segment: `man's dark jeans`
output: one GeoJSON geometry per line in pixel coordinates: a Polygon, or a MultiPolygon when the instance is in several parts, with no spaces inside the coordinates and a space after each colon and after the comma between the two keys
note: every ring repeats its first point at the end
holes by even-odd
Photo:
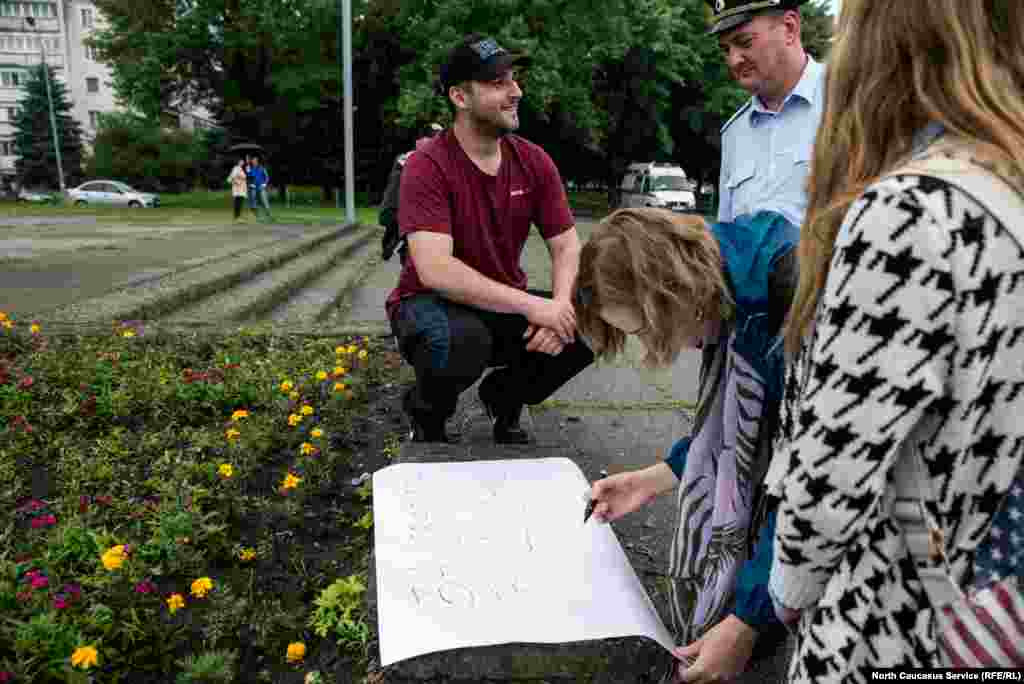
{"type": "MultiPolygon", "coordinates": [[[[408,398],[407,407],[422,424],[440,425],[454,414],[459,395],[475,383],[488,367],[500,367],[481,382],[481,392],[499,415],[517,414],[524,404],[539,404],[594,361],[594,355],[579,336],[557,356],[525,351],[528,320],[522,315],[490,312],[452,302],[434,294],[424,294],[402,299],[390,323],[403,357],[414,367],[417,381],[408,398]]],[[[550,297],[550,292],[529,291],[536,295],[550,297]]]]}

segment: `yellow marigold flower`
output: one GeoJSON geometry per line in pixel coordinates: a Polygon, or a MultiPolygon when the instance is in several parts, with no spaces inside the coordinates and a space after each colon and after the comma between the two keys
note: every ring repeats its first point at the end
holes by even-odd
{"type": "Polygon", "coordinates": [[[322,381],[327,379],[328,375],[326,372],[321,370],[316,373],[316,378],[318,381],[322,381]]]}
{"type": "Polygon", "coordinates": [[[9,329],[13,328],[13,323],[10,319],[6,319],[2,321],[2,324],[5,329],[9,329]]]}
{"type": "Polygon", "coordinates": [[[255,550],[251,548],[243,548],[240,553],[240,557],[242,561],[247,562],[252,561],[257,555],[255,550]]]}
{"type": "Polygon", "coordinates": [[[319,428],[315,428],[311,430],[311,436],[314,438],[320,438],[323,434],[323,430],[319,428]]]}
{"type": "Polygon", "coordinates": [[[98,652],[96,648],[92,646],[82,646],[75,649],[71,656],[71,663],[73,667],[87,669],[98,664],[98,652]]]}
{"type": "Polygon", "coordinates": [[[300,410],[301,414],[304,416],[312,415],[314,413],[314,409],[308,405],[303,405],[300,410]]]}
{"type": "Polygon", "coordinates": [[[174,593],[166,599],[169,611],[173,615],[178,610],[185,606],[185,601],[183,597],[180,593],[174,593]]]}
{"type": "Polygon", "coordinates": [[[342,376],[346,374],[347,373],[347,369],[345,367],[341,366],[336,366],[334,369],[334,375],[337,376],[342,376]]]}
{"type": "Polygon", "coordinates": [[[334,392],[340,392],[345,390],[346,388],[346,384],[344,383],[336,382],[333,387],[334,392]]]}
{"type": "Polygon", "coordinates": [[[8,317],[6,313],[7,312],[0,311],[0,321],[6,321],[8,317]]]}
{"type": "Polygon", "coordinates": [[[287,646],[286,660],[290,663],[297,663],[302,661],[306,654],[306,647],[304,643],[300,642],[292,642],[287,646]]]}
{"type": "Polygon", "coordinates": [[[303,442],[300,448],[302,455],[310,455],[314,453],[316,449],[311,443],[303,442]]]}
{"type": "Polygon", "coordinates": [[[356,353],[358,349],[356,345],[353,344],[348,346],[347,352],[348,354],[352,354],[356,353]]]}
{"type": "Polygon", "coordinates": [[[298,477],[291,473],[288,473],[284,479],[282,484],[282,488],[286,490],[295,488],[301,483],[302,479],[298,477]]]}
{"type": "Polygon", "coordinates": [[[246,410],[236,410],[232,413],[231,420],[233,421],[237,421],[243,418],[247,418],[251,414],[246,410]]]}
{"type": "Polygon", "coordinates": [[[359,351],[357,355],[359,359],[363,360],[367,358],[368,354],[367,350],[364,349],[359,351]]]}
{"type": "Polygon", "coordinates": [[[241,435],[240,431],[234,428],[230,428],[225,432],[226,436],[229,441],[236,439],[241,435]]]}
{"type": "Polygon", "coordinates": [[[127,338],[132,338],[136,336],[136,334],[134,330],[129,329],[122,331],[122,337],[127,338]]]}
{"type": "Polygon", "coordinates": [[[343,355],[347,353],[347,348],[343,345],[335,348],[335,351],[334,349],[336,355],[343,355]]]}
{"type": "Polygon", "coordinates": [[[191,591],[192,595],[198,598],[204,598],[213,588],[213,581],[208,577],[201,577],[193,582],[191,585],[191,591]]]}
{"type": "Polygon", "coordinates": [[[127,557],[123,544],[112,547],[102,554],[101,561],[104,566],[107,570],[115,570],[120,568],[123,564],[127,557]]]}
{"type": "Polygon", "coordinates": [[[231,478],[233,475],[233,465],[228,463],[224,463],[219,466],[218,471],[221,476],[225,478],[231,478]]]}
{"type": "Polygon", "coordinates": [[[280,388],[282,392],[288,392],[292,390],[294,386],[291,381],[286,380],[281,383],[280,388]]]}
{"type": "Polygon", "coordinates": [[[289,425],[293,427],[299,424],[302,420],[302,416],[293,413],[289,415],[288,420],[289,425]]]}
{"type": "Polygon", "coordinates": [[[32,323],[30,326],[30,330],[31,334],[38,334],[41,329],[38,323],[32,323]]]}

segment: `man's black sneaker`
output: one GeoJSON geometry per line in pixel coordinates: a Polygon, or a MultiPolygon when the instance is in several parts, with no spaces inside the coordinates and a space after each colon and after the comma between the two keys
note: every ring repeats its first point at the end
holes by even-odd
{"type": "Polygon", "coordinates": [[[479,395],[487,415],[493,422],[493,437],[496,444],[529,444],[533,441],[529,433],[520,426],[521,405],[513,411],[503,411],[499,414],[497,408],[489,402],[482,391],[479,395]]]}

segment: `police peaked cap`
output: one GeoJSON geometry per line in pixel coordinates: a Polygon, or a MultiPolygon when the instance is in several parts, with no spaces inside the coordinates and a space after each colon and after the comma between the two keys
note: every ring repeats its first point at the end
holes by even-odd
{"type": "Polygon", "coordinates": [[[708,35],[715,35],[735,28],[753,19],[758,13],[769,10],[784,10],[795,9],[808,0],[706,0],[713,9],[714,15],[712,28],[708,31],[708,35]]]}

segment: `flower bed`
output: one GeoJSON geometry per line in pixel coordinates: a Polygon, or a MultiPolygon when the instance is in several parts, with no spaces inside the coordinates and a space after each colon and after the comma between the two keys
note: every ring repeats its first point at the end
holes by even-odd
{"type": "Polygon", "coordinates": [[[0,505],[6,509],[0,524],[0,614],[0,682],[132,682],[329,681],[358,679],[370,637],[363,613],[366,556],[372,527],[368,473],[386,464],[398,440],[378,414],[397,414],[394,380],[400,364],[387,341],[306,339],[243,332],[223,339],[146,331],[136,323],[118,324],[109,335],[62,337],[0,315],[0,505]]]}

